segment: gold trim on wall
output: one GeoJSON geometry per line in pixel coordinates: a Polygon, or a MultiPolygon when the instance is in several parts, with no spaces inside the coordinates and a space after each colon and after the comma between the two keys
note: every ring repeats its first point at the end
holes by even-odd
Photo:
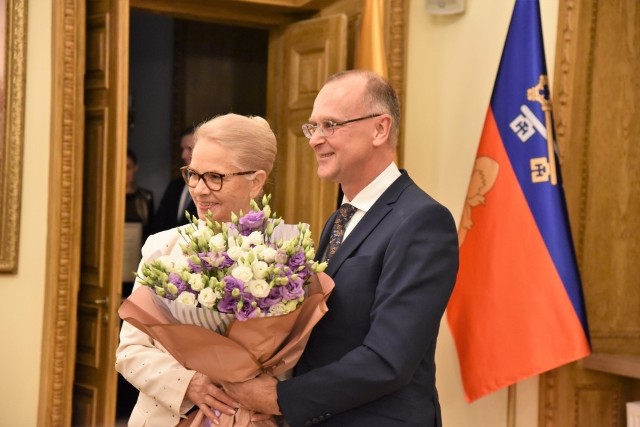
{"type": "Polygon", "coordinates": [[[0,243],[0,273],[16,273],[18,264],[20,214],[24,125],[26,41],[26,0],[7,0],[5,13],[6,21],[5,26],[6,30],[5,47],[5,72],[3,109],[4,131],[3,138],[0,142],[0,243]]]}
{"type": "Polygon", "coordinates": [[[66,0],[52,2],[52,94],[48,224],[46,276],[40,387],[37,426],[71,426],[71,411],[76,345],[76,323],[77,297],[79,284],[83,162],[83,136],[84,122],[83,111],[84,41],[85,15],[84,2],[80,0],[66,0]]]}

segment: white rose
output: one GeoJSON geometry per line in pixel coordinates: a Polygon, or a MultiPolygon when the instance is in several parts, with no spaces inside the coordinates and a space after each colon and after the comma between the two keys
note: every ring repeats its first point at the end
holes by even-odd
{"type": "Polygon", "coordinates": [[[251,268],[247,266],[243,265],[239,265],[233,269],[231,273],[231,275],[235,278],[240,280],[245,283],[249,282],[253,277],[253,273],[251,268]]]}
{"type": "Polygon", "coordinates": [[[251,264],[251,267],[253,272],[253,276],[257,279],[263,279],[266,277],[268,268],[268,264],[262,261],[256,261],[251,264]]]}
{"type": "Polygon", "coordinates": [[[201,291],[204,287],[204,285],[201,274],[197,273],[191,273],[188,282],[193,290],[197,292],[201,291]]]}
{"type": "Polygon", "coordinates": [[[227,254],[232,260],[237,261],[240,257],[244,255],[245,252],[241,247],[237,246],[232,246],[234,247],[229,247],[228,251],[227,249],[227,254]]]}
{"type": "Polygon", "coordinates": [[[193,238],[198,240],[203,239],[204,241],[208,241],[212,236],[212,231],[207,227],[199,227],[193,234],[193,238]]]}
{"type": "Polygon", "coordinates": [[[182,304],[190,306],[196,306],[197,304],[194,293],[189,292],[186,292],[186,291],[179,294],[175,301],[182,304]]]}
{"type": "Polygon", "coordinates": [[[250,250],[255,253],[258,258],[261,253],[263,251],[268,247],[263,244],[260,244],[255,246],[250,250]]]}
{"type": "Polygon", "coordinates": [[[205,288],[198,294],[198,300],[202,306],[210,309],[215,305],[220,297],[219,293],[215,291],[211,288],[205,288]]]}
{"type": "Polygon", "coordinates": [[[209,240],[209,247],[211,251],[216,252],[220,252],[226,250],[226,242],[224,236],[220,233],[219,233],[215,235],[209,240]]]}
{"type": "Polygon", "coordinates": [[[254,296],[258,298],[263,298],[269,295],[270,289],[269,284],[264,280],[251,280],[248,282],[248,286],[250,293],[254,296]]]}
{"type": "Polygon", "coordinates": [[[276,254],[277,252],[274,248],[268,247],[264,248],[259,254],[259,258],[266,262],[266,263],[270,264],[274,263],[276,254]]]}
{"type": "Polygon", "coordinates": [[[275,315],[281,315],[288,314],[289,312],[287,307],[284,303],[280,302],[275,304],[269,308],[269,313],[275,315]]]}
{"type": "Polygon", "coordinates": [[[249,245],[253,245],[254,246],[262,244],[264,242],[264,238],[262,232],[258,231],[254,231],[248,236],[246,236],[244,241],[243,242],[243,246],[247,241],[249,245]]]}

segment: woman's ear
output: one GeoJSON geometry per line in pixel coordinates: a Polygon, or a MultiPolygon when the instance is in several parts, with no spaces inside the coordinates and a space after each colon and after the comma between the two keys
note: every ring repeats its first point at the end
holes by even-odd
{"type": "Polygon", "coordinates": [[[250,196],[254,199],[260,195],[266,182],[267,177],[267,173],[263,170],[259,170],[253,174],[254,176],[251,182],[252,183],[251,187],[250,196]]]}

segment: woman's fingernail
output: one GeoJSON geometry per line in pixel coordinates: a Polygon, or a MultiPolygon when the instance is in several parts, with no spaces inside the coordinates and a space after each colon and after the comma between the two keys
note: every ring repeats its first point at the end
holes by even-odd
{"type": "Polygon", "coordinates": [[[219,410],[215,409],[214,412],[214,413],[218,418],[221,414],[221,412],[219,410]]]}

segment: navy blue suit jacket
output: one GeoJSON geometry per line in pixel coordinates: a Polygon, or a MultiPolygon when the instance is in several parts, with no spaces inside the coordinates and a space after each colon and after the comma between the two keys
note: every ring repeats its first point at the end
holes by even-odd
{"type": "MultiPolygon", "coordinates": [[[[170,181],[164,192],[158,208],[155,214],[154,219],[150,226],[151,235],[169,229],[188,223],[185,215],[181,215],[178,221],[178,211],[181,194],[186,184],[181,176],[170,181]]],[[[191,215],[197,217],[198,215],[196,207],[190,195],[189,194],[186,209],[191,215]]]]}
{"type": "MultiPolygon", "coordinates": [[[[449,211],[421,190],[403,170],[402,175],[386,190],[347,237],[332,259],[326,271],[335,281],[335,288],[328,301],[329,311],[314,329],[292,379],[278,383],[278,400],[281,410],[292,427],[305,426],[320,423],[324,426],[413,426],[428,427],[441,425],[440,408],[435,383],[435,351],[440,322],[454,286],[458,264],[458,244],[455,224],[449,211]]],[[[317,254],[324,254],[335,214],[325,224],[317,254]]]]}

